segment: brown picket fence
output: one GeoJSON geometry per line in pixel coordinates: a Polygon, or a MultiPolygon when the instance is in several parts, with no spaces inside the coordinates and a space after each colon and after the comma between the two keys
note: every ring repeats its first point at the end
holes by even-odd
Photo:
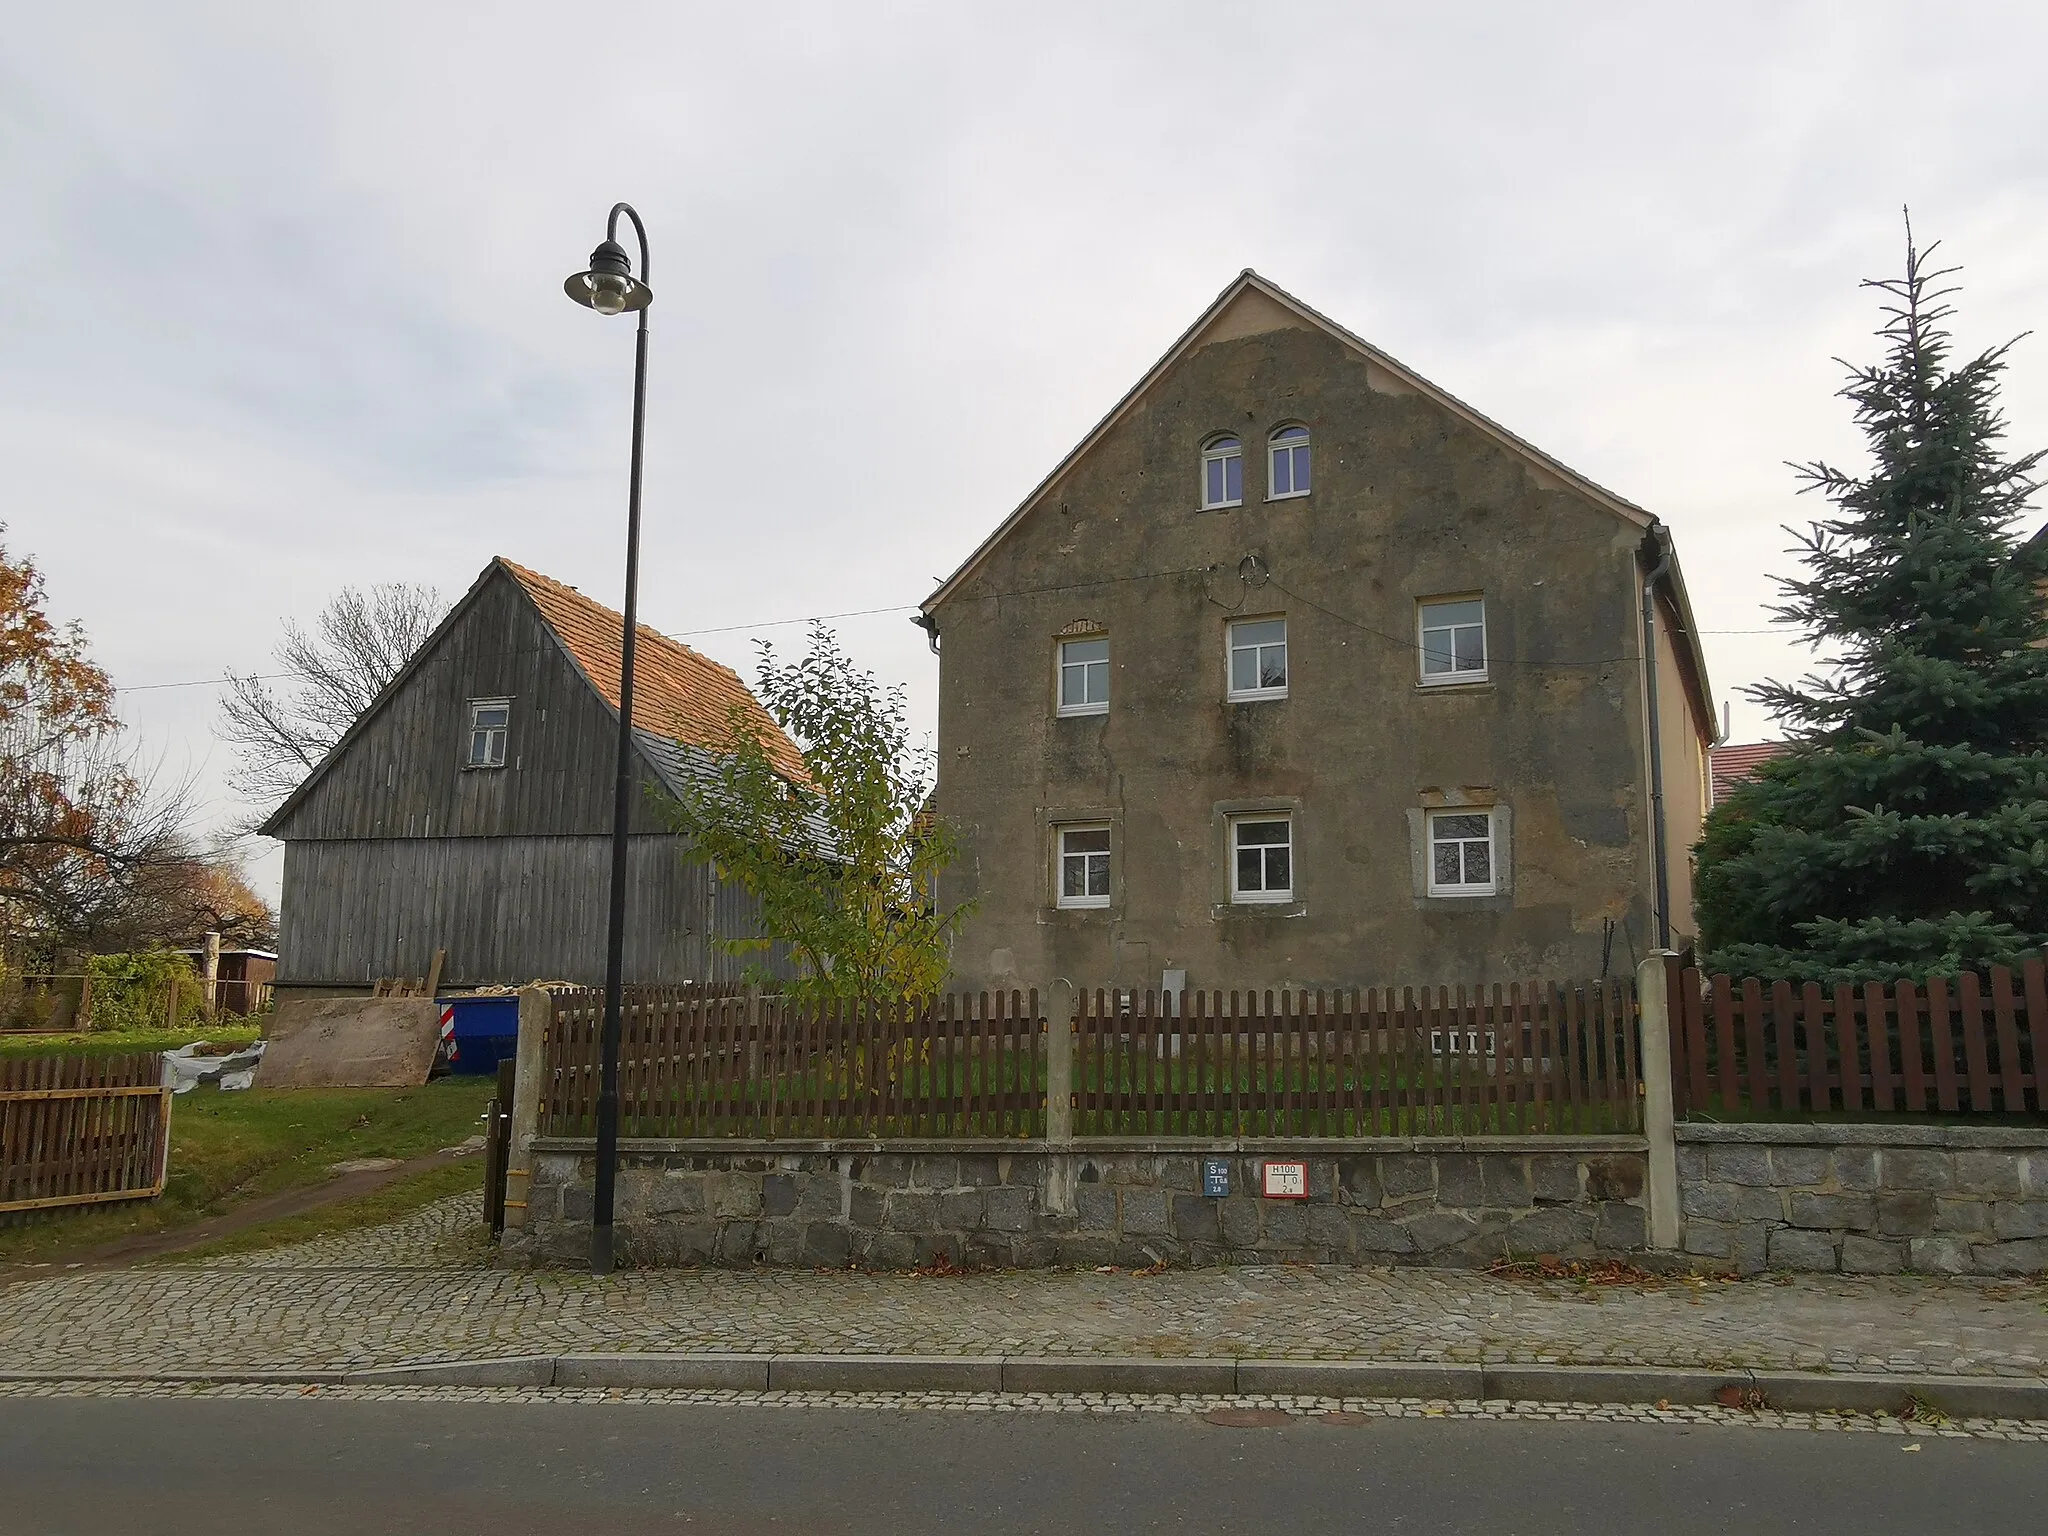
{"type": "MultiPolygon", "coordinates": [[[[621,1019],[620,1132],[633,1137],[1024,1137],[1044,1134],[1044,1027],[1036,993],[946,994],[934,1003],[803,1003],[776,997],[629,994],[621,1019]]],[[[595,1133],[603,1000],[596,992],[558,992],[546,1047],[541,1128],[544,1135],[587,1136],[595,1133]]]]}
{"type": "Polygon", "coordinates": [[[162,1057],[158,1052],[99,1056],[78,1055],[0,1058],[0,1212],[33,1210],[158,1196],[164,1190],[171,1096],[163,1081],[162,1057]]]}
{"type": "MultiPolygon", "coordinates": [[[[1085,991],[1071,1019],[1071,1127],[1080,1136],[1315,1137],[1639,1132],[1642,1120],[1637,1001],[1632,980],[1459,989],[1150,993],[1085,991]]],[[[784,998],[631,992],[621,1019],[620,1134],[632,1137],[1037,1137],[1047,1133],[1048,1027],[1036,993],[948,994],[929,1004],[800,1004],[784,998]]],[[[546,1044],[541,1129],[545,1135],[588,1136],[595,1132],[603,1006],[597,992],[559,992],[546,1044]]]]}
{"type": "Polygon", "coordinates": [[[1673,1087],[1677,1112],[1729,1114],[1867,1112],[1921,1114],[2039,1114],[2048,1108],[2041,1072],[2048,1066],[2048,975],[2040,959],[2030,959],[2016,974],[2008,968],[1914,981],[1829,986],[1739,979],[1674,968],[1673,1087]]]}
{"type": "Polygon", "coordinates": [[[1463,988],[1156,993],[1095,992],[1082,997],[1074,1069],[1076,1134],[1310,1137],[1635,1133],[1641,1128],[1638,1014],[1631,980],[1463,988]]]}

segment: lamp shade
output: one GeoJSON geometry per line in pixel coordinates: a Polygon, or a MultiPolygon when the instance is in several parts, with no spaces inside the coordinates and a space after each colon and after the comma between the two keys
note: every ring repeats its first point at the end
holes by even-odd
{"type": "Polygon", "coordinates": [[[591,255],[589,269],[571,276],[565,282],[565,291],[575,301],[602,314],[612,315],[645,308],[652,300],[651,289],[631,275],[630,262],[624,249],[608,238],[591,255]]]}

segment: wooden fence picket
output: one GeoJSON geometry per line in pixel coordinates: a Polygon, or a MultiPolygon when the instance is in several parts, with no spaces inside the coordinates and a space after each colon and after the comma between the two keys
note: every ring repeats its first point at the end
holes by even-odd
{"type": "Polygon", "coordinates": [[[77,1055],[0,1059],[0,1211],[32,1210],[153,1197],[162,1193],[166,1171],[171,1097],[159,1052],[102,1056],[77,1055]]]}
{"type": "Polygon", "coordinates": [[[1836,985],[1770,983],[1768,994],[1756,978],[1705,977],[1689,968],[1679,980],[1681,1011],[1690,1011],[1696,998],[1713,1021],[1709,1045],[1716,1059],[1704,1092],[1698,1072],[1688,1069],[1687,1095],[1694,1111],[1715,1114],[2038,1114],[2047,1109],[2044,1046],[2048,1046],[2048,980],[2039,959],[2028,959],[2017,971],[1995,966],[1986,973],[1836,985]]]}
{"type": "MultiPolygon", "coordinates": [[[[1071,1021],[1073,1129],[1079,1135],[1304,1137],[1632,1132],[1641,1126],[1638,1008],[1631,979],[1429,988],[1078,991],[1071,1021]]],[[[1047,1029],[1036,991],[996,990],[909,1002],[821,1002],[671,989],[632,997],[621,1016],[621,1132],[640,1137],[1031,1137],[1043,1126],[1047,1029]]],[[[2048,1030],[2048,976],[2032,961],[2016,970],[1884,986],[1796,986],[1682,972],[1674,982],[1672,1070],[1678,1103],[1697,1112],[2037,1112],[2041,1103],[2039,1043],[2048,1030]]],[[[541,1114],[547,1134],[588,1136],[594,1127],[602,1027],[602,998],[589,992],[559,994],[549,1035],[541,1114]]],[[[122,1184],[121,1109],[98,1104],[55,1109],[37,1134],[63,1158],[80,1194],[122,1184]]]]}

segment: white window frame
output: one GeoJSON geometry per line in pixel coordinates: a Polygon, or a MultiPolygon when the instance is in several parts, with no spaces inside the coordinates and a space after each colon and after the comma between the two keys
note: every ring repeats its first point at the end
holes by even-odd
{"type": "MultiPolygon", "coordinates": [[[[1242,905],[1270,905],[1294,902],[1297,877],[1293,831],[1295,818],[1291,810],[1249,811],[1228,818],[1229,887],[1232,903],[1242,905]],[[1240,885],[1239,852],[1239,828],[1249,824],[1278,822],[1287,828],[1288,886],[1281,890],[1246,890],[1240,885]]],[[[1281,846],[1274,844],[1260,844],[1252,846],[1269,847],[1281,846]]],[[[1261,866],[1263,880],[1264,861],[1262,857],[1261,866]]]]}
{"type": "Polygon", "coordinates": [[[508,758],[511,698],[486,698],[468,700],[468,733],[463,767],[467,769],[502,769],[508,758]],[[501,708],[505,713],[504,724],[497,726],[481,725],[478,718],[481,711],[501,708]],[[484,739],[485,757],[479,761],[477,754],[479,736],[484,739]],[[493,744],[497,750],[495,756],[490,755],[493,744]]]}
{"type": "MultiPolygon", "coordinates": [[[[1269,615],[1264,617],[1233,620],[1226,625],[1226,697],[1229,702],[1252,702],[1285,699],[1288,695],[1291,678],[1291,658],[1288,654],[1288,640],[1285,615],[1269,615]],[[1282,626],[1282,635],[1278,645],[1282,653],[1283,674],[1290,680],[1274,687],[1255,687],[1243,690],[1235,686],[1235,656],[1241,648],[1259,653],[1272,646],[1273,642],[1254,642],[1240,648],[1235,635],[1242,626],[1278,623],[1282,626]]],[[[1259,657],[1255,655],[1255,670],[1259,657]]]]}
{"type": "Polygon", "coordinates": [[[1202,510],[1216,510],[1243,506],[1243,440],[1237,434],[1225,433],[1216,436],[1204,445],[1200,465],[1200,506],[1202,510]],[[1210,467],[1212,463],[1223,463],[1222,486],[1225,493],[1224,499],[1212,500],[1209,495],[1210,467]],[[1228,460],[1238,461],[1238,497],[1228,497],[1229,483],[1228,460]]]}
{"type": "Polygon", "coordinates": [[[1057,716],[1068,717],[1106,714],[1109,709],[1109,690],[1111,685],[1109,637],[1103,633],[1060,639],[1056,651],[1055,701],[1057,716]],[[1098,661],[1067,662],[1067,653],[1069,646],[1100,643],[1105,647],[1104,656],[1098,661]],[[1094,666],[1102,666],[1104,682],[1104,698],[1099,701],[1086,701],[1086,670],[1094,666]],[[1070,666],[1082,673],[1084,702],[1071,704],[1066,701],[1065,677],[1070,666]]]}
{"type": "MultiPolygon", "coordinates": [[[[1304,423],[1292,422],[1277,427],[1268,437],[1268,457],[1267,500],[1272,501],[1305,497],[1311,494],[1314,481],[1311,446],[1312,435],[1304,423]],[[1307,457],[1303,460],[1308,466],[1308,485],[1277,493],[1273,488],[1278,479],[1277,467],[1281,454],[1291,455],[1298,451],[1307,457]],[[1282,437],[1289,433],[1301,433],[1299,437],[1282,437]]],[[[1288,463],[1288,477],[1292,488],[1294,479],[1294,460],[1290,457],[1288,463]]]]}
{"type": "MultiPolygon", "coordinates": [[[[1494,896],[1500,889],[1500,841],[1496,819],[1490,806],[1453,806],[1426,810],[1424,816],[1424,853],[1427,894],[1432,897],[1455,898],[1494,896]],[[1447,817],[1471,817],[1480,819],[1486,828],[1488,880],[1482,882],[1442,883],[1436,872],[1437,822],[1447,817]]],[[[1460,844],[1460,873],[1464,872],[1463,846],[1481,841],[1476,838],[1457,837],[1444,840],[1460,844]]]]}
{"type": "Polygon", "coordinates": [[[1428,687],[1451,686],[1489,681],[1491,659],[1485,600],[1482,593],[1422,600],[1417,603],[1416,638],[1419,684],[1428,687]],[[1479,603],[1480,658],[1481,664],[1477,669],[1455,670],[1455,633],[1473,625],[1430,625],[1426,618],[1431,609],[1466,603],[1479,603]],[[1429,650],[1426,635],[1433,630],[1453,636],[1450,646],[1454,670],[1438,673],[1428,671],[1429,650]]]}
{"type": "Polygon", "coordinates": [[[1056,907],[1068,910],[1103,909],[1111,905],[1115,840],[1111,824],[1107,822],[1083,822],[1057,825],[1055,829],[1055,876],[1054,895],[1056,907]],[[1070,858],[1082,860],[1084,889],[1088,883],[1086,871],[1088,861],[1099,858],[1102,862],[1105,889],[1099,894],[1069,895],[1066,890],[1067,865],[1070,858]],[[1070,854],[1067,848],[1067,839],[1072,833],[1102,833],[1109,841],[1109,848],[1101,850],[1085,850],[1070,854]]]}

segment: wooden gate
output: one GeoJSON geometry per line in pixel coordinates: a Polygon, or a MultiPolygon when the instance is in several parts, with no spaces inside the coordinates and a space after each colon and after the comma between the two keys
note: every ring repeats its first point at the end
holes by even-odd
{"type": "Polygon", "coordinates": [[[164,1188],[169,1142],[170,1089],[163,1084],[162,1057],[157,1052],[103,1056],[67,1056],[0,1059],[0,1212],[39,1209],[159,1196],[164,1188]]]}

